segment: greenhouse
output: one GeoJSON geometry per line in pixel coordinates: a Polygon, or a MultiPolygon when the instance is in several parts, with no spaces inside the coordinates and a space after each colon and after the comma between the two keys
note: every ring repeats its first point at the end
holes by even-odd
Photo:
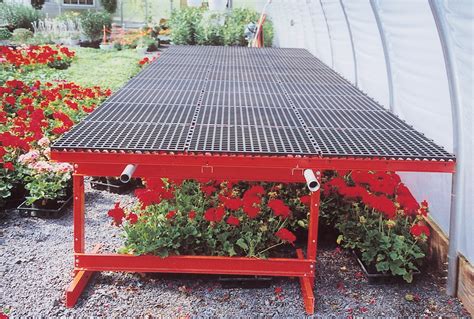
{"type": "Polygon", "coordinates": [[[0,235],[3,287],[0,302],[0,317],[47,316],[247,317],[406,316],[471,316],[474,310],[474,250],[469,235],[474,226],[472,215],[473,170],[472,159],[472,97],[474,6],[469,0],[362,0],[213,0],[161,1],[91,0],[29,1],[11,0],[0,4],[0,157],[0,235]]]}

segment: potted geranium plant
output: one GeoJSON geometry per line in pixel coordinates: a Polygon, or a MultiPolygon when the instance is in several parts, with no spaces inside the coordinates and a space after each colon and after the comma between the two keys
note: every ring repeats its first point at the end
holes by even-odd
{"type": "Polygon", "coordinates": [[[412,282],[414,274],[418,273],[423,263],[427,246],[426,241],[430,233],[425,223],[425,218],[428,213],[428,204],[425,200],[420,205],[395,173],[381,173],[353,171],[344,176],[336,176],[325,184],[325,190],[326,196],[333,196],[334,201],[338,203],[338,207],[336,227],[341,234],[336,241],[344,247],[352,249],[359,259],[360,263],[370,278],[387,277],[387,275],[400,276],[407,282],[412,282]]]}
{"type": "Polygon", "coordinates": [[[137,201],[124,204],[117,203],[108,213],[115,225],[122,226],[126,235],[125,245],[119,252],[138,255],[152,254],[164,257],[172,255],[241,256],[263,258],[286,255],[289,246],[297,245],[295,233],[300,227],[307,227],[307,209],[298,197],[289,197],[288,194],[297,195],[301,189],[300,185],[290,190],[281,184],[267,183],[258,184],[222,182],[211,181],[202,184],[192,180],[174,181],[163,179],[148,179],[145,188],[136,190],[137,201]]]}
{"type": "Polygon", "coordinates": [[[28,195],[26,198],[26,204],[38,209],[58,210],[63,205],[67,197],[71,194],[70,190],[71,184],[71,174],[73,170],[72,164],[64,163],[59,163],[50,161],[49,154],[49,139],[45,137],[38,141],[38,149],[32,149],[27,153],[19,157],[19,162],[25,166],[27,174],[25,187],[28,191],[28,195]]]}

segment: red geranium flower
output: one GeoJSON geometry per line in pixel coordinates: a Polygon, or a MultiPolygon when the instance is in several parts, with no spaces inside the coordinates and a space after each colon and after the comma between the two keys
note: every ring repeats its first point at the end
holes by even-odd
{"type": "Polygon", "coordinates": [[[300,197],[300,202],[305,205],[308,206],[310,205],[311,201],[311,196],[307,195],[305,195],[300,197]]]}
{"type": "Polygon", "coordinates": [[[196,217],[196,212],[194,211],[190,211],[188,215],[188,218],[192,220],[196,217]]]}
{"type": "Polygon", "coordinates": [[[212,222],[220,222],[225,214],[225,211],[223,207],[218,207],[220,208],[210,208],[205,212],[204,217],[207,221],[212,222]]]}
{"type": "Polygon", "coordinates": [[[260,185],[256,185],[254,186],[253,186],[246,191],[246,193],[256,195],[263,195],[265,192],[264,188],[260,185]]]}
{"type": "Polygon", "coordinates": [[[286,206],[282,200],[277,199],[273,199],[268,202],[268,207],[270,207],[273,211],[275,215],[276,216],[280,216],[283,218],[288,218],[290,214],[290,210],[288,206],[286,206]]]}
{"type": "Polygon", "coordinates": [[[257,217],[260,211],[260,208],[252,205],[244,205],[243,210],[245,212],[248,217],[252,219],[257,217]]]}
{"type": "Polygon", "coordinates": [[[396,199],[400,205],[403,209],[406,215],[416,215],[418,210],[420,207],[418,203],[410,191],[405,185],[401,183],[398,187],[397,190],[397,194],[396,199]]]}
{"type": "Polygon", "coordinates": [[[228,198],[224,197],[223,196],[222,201],[225,207],[231,210],[236,210],[242,207],[243,203],[242,199],[238,198],[228,198]]]}
{"type": "Polygon", "coordinates": [[[176,211],[169,211],[166,216],[166,217],[168,220],[172,218],[176,215],[176,211]]]}
{"type": "Polygon", "coordinates": [[[427,236],[425,237],[429,237],[430,235],[430,228],[425,225],[416,224],[411,227],[410,232],[414,237],[419,237],[423,234],[427,236]]]}
{"type": "Polygon", "coordinates": [[[136,189],[135,192],[136,197],[138,198],[142,205],[142,209],[144,209],[149,206],[151,205],[158,204],[161,202],[161,198],[159,193],[157,191],[146,189],[136,189]]]}
{"type": "Polygon", "coordinates": [[[13,163],[9,162],[7,162],[3,164],[4,169],[12,171],[16,170],[15,169],[13,163]]]}
{"type": "Polygon", "coordinates": [[[367,190],[363,187],[357,185],[352,187],[346,186],[340,186],[338,190],[339,194],[349,199],[362,198],[367,194],[367,190]]]}
{"type": "Polygon", "coordinates": [[[215,187],[211,185],[207,186],[202,185],[201,187],[201,191],[209,197],[210,196],[217,190],[215,187]]]}
{"type": "Polygon", "coordinates": [[[131,224],[135,224],[138,220],[138,216],[134,213],[130,213],[127,217],[127,219],[130,223],[131,224]]]}
{"type": "Polygon", "coordinates": [[[377,211],[382,212],[387,218],[391,219],[395,218],[397,209],[395,205],[392,200],[383,195],[378,196],[376,195],[367,193],[367,194],[362,197],[362,200],[364,204],[376,210],[377,211]]]}
{"type": "Polygon", "coordinates": [[[122,224],[123,219],[125,216],[124,210],[118,206],[121,204],[118,202],[116,202],[114,208],[108,211],[108,216],[112,217],[114,221],[113,222],[114,224],[118,226],[122,224]]]}
{"type": "Polygon", "coordinates": [[[235,226],[238,226],[240,223],[239,219],[234,216],[229,216],[227,219],[227,224],[235,226]]]}
{"type": "Polygon", "coordinates": [[[281,239],[282,241],[286,241],[292,244],[293,244],[296,239],[296,237],[292,232],[285,228],[281,228],[275,235],[281,239]]]}

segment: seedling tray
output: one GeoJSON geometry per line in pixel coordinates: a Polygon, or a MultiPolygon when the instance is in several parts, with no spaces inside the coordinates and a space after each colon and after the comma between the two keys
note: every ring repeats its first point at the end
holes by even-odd
{"type": "Polygon", "coordinates": [[[21,217],[28,217],[51,218],[59,218],[63,216],[67,210],[71,205],[73,196],[70,196],[66,199],[62,200],[58,200],[58,208],[51,209],[41,208],[37,208],[27,204],[25,200],[17,209],[21,217]]]}
{"type": "MultiPolygon", "coordinates": [[[[396,276],[389,273],[373,273],[369,272],[364,264],[357,254],[353,250],[353,254],[361,268],[363,272],[367,278],[369,284],[379,284],[406,283],[401,276],[396,276]]],[[[413,280],[414,280],[422,273],[419,271],[415,271],[417,272],[413,272],[413,280]]]]}
{"type": "Polygon", "coordinates": [[[124,194],[128,192],[135,187],[135,183],[130,182],[126,183],[114,184],[107,181],[94,180],[90,180],[91,188],[92,188],[96,190],[102,190],[110,192],[116,194],[124,194]]]}

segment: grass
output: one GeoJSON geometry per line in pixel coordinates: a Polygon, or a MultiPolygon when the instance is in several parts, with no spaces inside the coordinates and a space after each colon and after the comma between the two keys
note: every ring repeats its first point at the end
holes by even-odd
{"type": "Polygon", "coordinates": [[[76,53],[76,58],[68,69],[64,70],[58,70],[47,67],[42,67],[35,70],[22,73],[10,74],[4,74],[5,78],[12,77],[26,81],[36,81],[34,80],[46,81],[65,80],[70,82],[74,82],[82,86],[98,86],[116,91],[120,88],[132,77],[137,74],[140,70],[138,62],[142,57],[134,50],[110,51],[88,48],[79,48],[72,48],[76,53]]]}
{"type": "Polygon", "coordinates": [[[100,86],[105,88],[109,88],[115,91],[124,85],[128,80],[139,72],[140,68],[137,63],[141,57],[133,50],[111,51],[106,51],[89,48],[76,48],[76,54],[77,58],[67,70],[61,71],[64,79],[71,81],[83,86],[100,86]]]}

